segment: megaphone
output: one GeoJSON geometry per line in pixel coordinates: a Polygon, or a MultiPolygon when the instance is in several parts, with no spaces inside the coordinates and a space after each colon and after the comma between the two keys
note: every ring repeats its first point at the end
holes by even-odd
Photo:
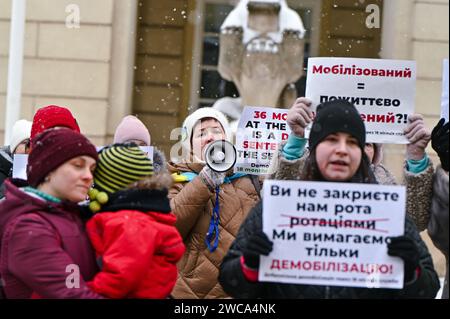
{"type": "Polygon", "coordinates": [[[225,140],[218,140],[212,143],[206,148],[204,157],[208,167],[214,171],[222,173],[226,172],[234,166],[236,162],[237,157],[237,153],[235,148],[233,144],[225,140]]]}

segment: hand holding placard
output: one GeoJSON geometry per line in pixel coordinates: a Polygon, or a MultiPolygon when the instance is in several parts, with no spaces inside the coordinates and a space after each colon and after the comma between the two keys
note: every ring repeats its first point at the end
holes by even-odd
{"type": "Polygon", "coordinates": [[[263,231],[258,231],[250,236],[247,242],[247,245],[242,249],[244,258],[244,263],[249,267],[255,269],[259,269],[260,255],[268,256],[273,248],[273,243],[263,231]]]}
{"type": "Polygon", "coordinates": [[[305,129],[313,120],[314,117],[310,107],[311,107],[312,103],[309,99],[303,97],[299,97],[295,102],[293,106],[289,109],[287,117],[287,122],[293,133],[298,137],[303,138],[305,129]]]}
{"type": "Polygon", "coordinates": [[[411,281],[414,277],[415,272],[419,265],[420,258],[419,249],[413,239],[409,237],[405,236],[400,236],[396,237],[393,237],[388,245],[388,255],[393,256],[400,257],[404,262],[404,281],[407,282],[411,281]]]}
{"type": "Polygon", "coordinates": [[[422,115],[418,114],[412,114],[408,119],[408,125],[404,131],[405,135],[410,143],[407,146],[407,159],[414,160],[422,160],[425,155],[425,150],[431,138],[431,133],[426,127],[422,115]]]}

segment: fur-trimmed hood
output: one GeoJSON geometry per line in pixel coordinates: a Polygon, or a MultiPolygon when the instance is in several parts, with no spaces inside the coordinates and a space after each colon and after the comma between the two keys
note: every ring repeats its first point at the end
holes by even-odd
{"type": "Polygon", "coordinates": [[[154,146],[153,153],[153,163],[154,173],[156,174],[164,172],[167,172],[166,158],[164,152],[155,147],[154,146]]]}

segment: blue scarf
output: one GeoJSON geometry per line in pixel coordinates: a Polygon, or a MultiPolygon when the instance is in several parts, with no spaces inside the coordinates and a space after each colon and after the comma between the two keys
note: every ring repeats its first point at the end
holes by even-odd
{"type": "MultiPolygon", "coordinates": [[[[225,177],[224,182],[225,183],[227,184],[232,182],[234,180],[245,176],[248,174],[240,173],[235,173],[235,174],[229,177],[225,177]]],[[[191,182],[194,178],[198,176],[198,174],[193,172],[184,172],[180,174],[181,176],[185,177],[185,181],[187,182],[191,182]]]]}
{"type": "MultiPolygon", "coordinates": [[[[208,248],[210,252],[214,252],[218,248],[219,235],[220,213],[219,198],[220,188],[218,185],[215,190],[215,196],[216,194],[215,202],[210,222],[208,230],[205,241],[208,248]],[[212,240],[214,242],[211,244],[212,240]]],[[[224,183],[229,184],[234,180],[245,176],[248,174],[240,173],[236,173],[229,177],[225,177],[224,183]]],[[[192,181],[198,174],[191,172],[186,172],[179,174],[185,177],[187,182],[192,181]]]]}

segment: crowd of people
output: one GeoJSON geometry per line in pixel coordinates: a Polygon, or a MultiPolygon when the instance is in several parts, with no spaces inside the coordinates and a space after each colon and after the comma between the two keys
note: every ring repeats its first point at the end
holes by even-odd
{"type": "MultiPolygon", "coordinates": [[[[132,298],[183,299],[242,298],[435,298],[440,286],[430,253],[418,232],[427,229],[434,244],[445,255],[447,268],[442,298],[448,298],[448,174],[449,126],[442,118],[430,132],[420,114],[411,115],[404,133],[408,140],[404,165],[403,183],[406,187],[406,214],[404,235],[390,238],[386,248],[388,254],[404,261],[404,284],[402,289],[361,288],[263,282],[258,280],[260,257],[269,255],[273,249],[273,240],[262,230],[263,218],[262,191],[264,177],[230,171],[223,173],[215,171],[205,163],[205,150],[212,141],[234,140],[227,119],[220,111],[207,107],[196,110],[184,120],[182,141],[183,157],[167,161],[162,151],[154,148],[152,158],[140,147],[151,146],[151,135],[143,123],[135,116],[126,116],[117,127],[113,143],[98,150],[82,133],[74,116],[67,107],[51,105],[37,110],[32,122],[21,120],[14,124],[10,145],[0,148],[0,296],[9,299],[49,298],[114,299],[132,298]],[[14,154],[28,154],[27,180],[12,177],[14,154]],[[430,142],[440,161],[436,166],[425,151],[430,142]]],[[[314,118],[310,100],[299,97],[288,112],[286,121],[292,131],[288,140],[282,143],[271,165],[274,169],[270,179],[396,185],[396,179],[383,164],[383,145],[366,142],[365,125],[354,105],[342,100],[321,103],[314,118]],[[305,139],[305,129],[312,122],[310,137],[305,139]]]]}

